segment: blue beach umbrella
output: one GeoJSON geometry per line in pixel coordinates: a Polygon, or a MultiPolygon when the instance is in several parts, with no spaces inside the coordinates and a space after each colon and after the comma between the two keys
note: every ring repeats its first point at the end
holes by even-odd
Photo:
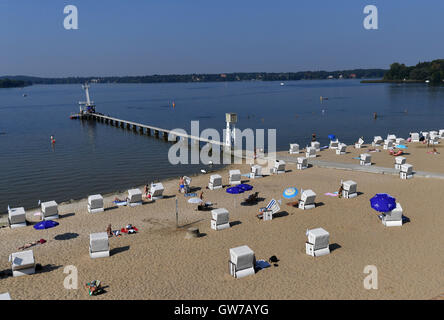
{"type": "Polygon", "coordinates": [[[234,194],[239,194],[245,192],[245,190],[242,190],[244,189],[237,187],[239,186],[236,186],[228,188],[226,190],[227,193],[234,194]]]}
{"type": "Polygon", "coordinates": [[[56,226],[60,224],[59,223],[51,220],[44,220],[46,221],[42,221],[34,225],[34,229],[39,230],[48,229],[56,226]]]}
{"type": "Polygon", "coordinates": [[[329,134],[328,137],[330,140],[336,140],[336,136],[333,134],[329,134]]]}
{"type": "Polygon", "coordinates": [[[374,197],[370,199],[371,207],[375,210],[379,212],[388,212],[396,208],[396,199],[388,194],[384,193],[379,193],[374,196],[374,197]]]}
{"type": "Polygon", "coordinates": [[[296,188],[292,187],[288,188],[283,191],[283,197],[289,199],[294,197],[298,194],[298,190],[296,188]]]}
{"type": "Polygon", "coordinates": [[[248,184],[240,184],[235,187],[237,187],[245,191],[249,191],[253,189],[253,186],[252,186],[248,184]]]}

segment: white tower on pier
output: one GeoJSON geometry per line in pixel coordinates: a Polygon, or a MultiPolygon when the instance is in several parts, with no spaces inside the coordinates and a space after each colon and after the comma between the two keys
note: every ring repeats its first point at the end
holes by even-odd
{"type": "Polygon", "coordinates": [[[226,113],[226,125],[225,142],[226,146],[231,147],[235,140],[235,125],[237,121],[237,114],[235,113],[226,113]]]}
{"type": "Polygon", "coordinates": [[[94,113],[95,111],[95,106],[94,102],[90,100],[89,89],[90,87],[87,81],[82,87],[85,91],[86,97],[86,102],[80,101],[82,102],[79,102],[80,107],[80,111],[81,113],[86,112],[90,112],[94,113]]]}

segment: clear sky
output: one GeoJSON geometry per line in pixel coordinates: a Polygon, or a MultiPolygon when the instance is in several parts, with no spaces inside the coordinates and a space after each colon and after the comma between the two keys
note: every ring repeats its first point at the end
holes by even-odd
{"type": "Polygon", "coordinates": [[[0,75],[27,75],[61,77],[68,76],[91,76],[241,72],[257,71],[278,72],[313,70],[331,70],[357,68],[388,67],[391,62],[398,61],[410,65],[422,61],[444,57],[444,0],[207,0],[0,0],[0,75]],[[77,6],[79,13],[79,30],[65,30],[63,26],[64,15],[63,8],[69,4],[77,6]],[[379,30],[366,30],[363,26],[364,15],[363,10],[366,5],[376,5],[379,12],[379,30]]]}

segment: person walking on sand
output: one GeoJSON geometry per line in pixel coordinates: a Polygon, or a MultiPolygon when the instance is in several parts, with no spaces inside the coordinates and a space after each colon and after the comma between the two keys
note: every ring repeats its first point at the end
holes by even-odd
{"type": "Polygon", "coordinates": [[[204,201],[203,200],[203,192],[204,194],[203,190],[200,194],[200,200],[204,201]]]}
{"type": "Polygon", "coordinates": [[[179,183],[179,192],[182,192],[183,191],[185,186],[184,185],[184,179],[181,175],[179,183]]]}

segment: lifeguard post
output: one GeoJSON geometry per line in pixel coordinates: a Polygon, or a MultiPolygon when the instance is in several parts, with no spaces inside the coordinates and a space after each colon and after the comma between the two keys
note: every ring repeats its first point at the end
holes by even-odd
{"type": "Polygon", "coordinates": [[[89,89],[90,87],[87,81],[82,87],[85,91],[86,97],[86,102],[82,102],[82,101],[79,102],[80,108],[80,114],[89,113],[95,113],[95,106],[94,102],[90,100],[89,89]]]}
{"type": "Polygon", "coordinates": [[[227,147],[231,147],[234,143],[235,139],[235,125],[237,122],[237,114],[235,113],[226,113],[226,128],[225,139],[225,143],[227,147]]]}

